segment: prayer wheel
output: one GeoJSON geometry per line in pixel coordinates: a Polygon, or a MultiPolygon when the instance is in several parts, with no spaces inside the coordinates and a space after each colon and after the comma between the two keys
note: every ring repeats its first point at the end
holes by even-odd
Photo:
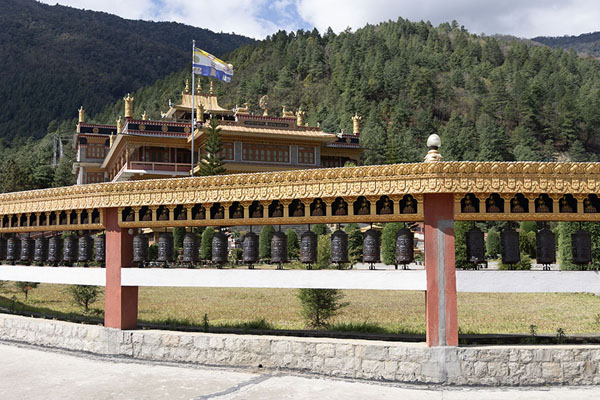
{"type": "Polygon", "coordinates": [[[14,237],[10,237],[7,241],[7,251],[6,260],[10,262],[14,262],[18,260],[20,255],[20,242],[18,238],[14,237]]]}
{"type": "Polygon", "coordinates": [[[572,263],[579,265],[583,265],[591,263],[592,259],[591,250],[592,243],[591,242],[591,235],[588,231],[579,230],[571,235],[572,253],[572,263]]]}
{"type": "Polygon", "coordinates": [[[519,234],[516,230],[512,229],[506,229],[500,233],[501,244],[501,248],[502,264],[516,264],[521,261],[520,252],[519,234]]]}
{"type": "Polygon", "coordinates": [[[317,262],[317,241],[318,239],[316,233],[312,232],[310,229],[301,234],[300,245],[300,262],[308,264],[313,264],[317,262]]]}
{"type": "Polygon", "coordinates": [[[149,243],[148,239],[145,235],[140,232],[133,239],[133,261],[139,265],[143,265],[147,260],[148,262],[149,243]]]}
{"type": "Polygon", "coordinates": [[[34,240],[29,237],[23,237],[22,239],[21,237],[21,242],[20,261],[25,263],[29,263],[33,260],[34,252],[34,240]]]}
{"type": "Polygon", "coordinates": [[[250,232],[245,235],[242,243],[243,253],[243,263],[250,265],[257,263],[259,260],[259,236],[252,232],[250,232]]]}
{"type": "Polygon", "coordinates": [[[92,260],[93,248],[93,242],[92,238],[88,235],[82,235],[78,240],[78,249],[79,247],[78,256],[78,262],[86,263],[92,260]]]}
{"type": "Polygon", "coordinates": [[[0,260],[5,260],[6,258],[6,253],[7,243],[5,238],[4,237],[0,237],[0,260]]]}
{"type": "Polygon", "coordinates": [[[288,262],[287,241],[287,237],[285,233],[280,231],[276,231],[271,240],[271,262],[280,264],[288,262]]]}
{"type": "Polygon", "coordinates": [[[103,263],[105,262],[106,246],[105,234],[97,234],[94,239],[95,259],[96,262],[103,263]]]}
{"type": "Polygon", "coordinates": [[[35,239],[34,248],[34,262],[42,263],[47,260],[48,254],[48,239],[42,236],[35,239]]]}
{"type": "Polygon", "coordinates": [[[228,259],[228,243],[227,236],[223,232],[219,231],[215,233],[215,234],[212,240],[212,261],[217,264],[220,265],[227,263],[228,259]]]}
{"type": "Polygon", "coordinates": [[[199,257],[198,252],[198,242],[196,234],[191,232],[187,232],[184,237],[183,242],[183,262],[188,263],[193,263],[197,262],[199,257]]]}
{"type": "Polygon", "coordinates": [[[55,265],[59,263],[62,259],[63,247],[63,239],[59,236],[54,236],[49,239],[48,246],[48,261],[55,265]]]}
{"type": "Polygon", "coordinates": [[[173,259],[173,251],[174,239],[172,233],[168,232],[164,232],[159,234],[158,243],[158,252],[157,261],[163,263],[171,262],[173,259]]]}
{"type": "Polygon", "coordinates": [[[74,263],[77,259],[78,248],[77,243],[77,238],[73,236],[69,236],[64,238],[63,245],[63,261],[66,263],[74,263]]]}
{"type": "Polygon", "coordinates": [[[333,233],[331,237],[331,262],[340,264],[348,262],[348,235],[343,231],[339,229],[333,233]]]}
{"type": "Polygon", "coordinates": [[[556,262],[556,257],[555,236],[553,232],[547,228],[544,228],[536,233],[536,247],[537,263],[545,266],[545,270],[549,268],[547,266],[556,262]]]}
{"type": "Polygon", "coordinates": [[[412,231],[407,228],[403,228],[398,231],[396,238],[396,263],[406,266],[414,261],[414,236],[412,231]]]}
{"type": "Polygon", "coordinates": [[[479,264],[485,262],[485,247],[484,234],[478,227],[474,227],[466,232],[466,243],[467,261],[475,264],[479,264]]]}
{"type": "Polygon", "coordinates": [[[380,232],[373,229],[369,229],[364,233],[363,238],[363,262],[372,264],[380,262],[380,232]]]}

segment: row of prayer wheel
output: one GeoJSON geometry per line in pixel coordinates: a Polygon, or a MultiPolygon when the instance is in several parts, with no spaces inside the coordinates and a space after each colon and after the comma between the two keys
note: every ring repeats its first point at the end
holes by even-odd
{"type": "MultiPolygon", "coordinates": [[[[414,240],[413,233],[407,228],[399,230],[396,241],[396,263],[406,266],[414,260],[414,240]]],[[[300,237],[300,261],[308,265],[309,270],[317,261],[317,235],[310,230],[306,230],[300,237]]],[[[363,236],[363,262],[373,264],[379,262],[381,243],[379,231],[368,229],[363,236]]],[[[348,236],[343,230],[337,230],[331,236],[331,262],[340,265],[349,262],[348,253],[348,236]]],[[[280,269],[281,265],[288,262],[287,236],[284,232],[278,231],[273,234],[271,241],[271,262],[277,264],[280,269]]],[[[242,261],[251,267],[259,261],[259,235],[249,231],[244,237],[242,243],[242,261]]],[[[212,240],[212,250],[211,261],[219,267],[228,262],[228,238],[223,232],[217,231],[212,240]]],[[[157,262],[166,264],[174,261],[173,239],[172,232],[159,233],[157,262]]],[[[184,235],[182,261],[189,264],[199,262],[198,239],[194,233],[189,232],[184,235]]],[[[133,240],[133,261],[140,266],[148,262],[148,238],[142,234],[137,234],[133,240]]]]}
{"type": "Polygon", "coordinates": [[[32,263],[56,265],[61,263],[65,265],[71,265],[76,262],[86,264],[93,260],[102,264],[105,262],[105,234],[98,234],[93,239],[88,235],[84,235],[79,237],[71,236],[65,237],[64,239],[60,236],[55,236],[48,238],[41,236],[34,240],[30,237],[25,237],[19,238],[15,237],[5,238],[0,238],[0,260],[4,260],[11,264],[22,263],[28,265],[32,263]]]}
{"type": "MultiPolygon", "coordinates": [[[[556,263],[556,245],[554,233],[548,227],[536,232],[536,259],[538,264],[542,264],[545,269],[549,269],[548,265],[556,263]]],[[[572,262],[577,265],[584,265],[592,262],[591,247],[591,235],[588,231],[579,230],[571,235],[572,262]]],[[[519,233],[513,229],[506,229],[500,233],[502,263],[509,265],[518,264],[521,260],[519,241],[519,233]]],[[[466,235],[467,245],[467,260],[474,264],[485,263],[485,252],[484,233],[479,229],[475,227],[468,231],[466,235]]]]}

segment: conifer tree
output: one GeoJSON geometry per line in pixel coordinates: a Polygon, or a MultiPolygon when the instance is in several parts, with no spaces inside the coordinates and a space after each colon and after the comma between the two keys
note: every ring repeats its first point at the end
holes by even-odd
{"type": "Polygon", "coordinates": [[[217,175],[225,173],[226,171],[223,167],[222,144],[220,132],[221,130],[216,119],[210,119],[209,127],[207,129],[207,138],[204,147],[204,151],[200,159],[200,175],[205,176],[217,175]]]}

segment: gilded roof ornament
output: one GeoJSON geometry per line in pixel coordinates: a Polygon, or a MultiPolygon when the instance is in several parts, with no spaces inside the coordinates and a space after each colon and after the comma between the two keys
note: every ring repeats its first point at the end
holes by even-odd
{"type": "Polygon", "coordinates": [[[147,120],[147,114],[145,110],[144,113],[143,113],[141,118],[143,119],[141,120],[145,120],[143,121],[147,120]]]}
{"type": "Polygon", "coordinates": [[[242,107],[236,107],[235,112],[237,114],[242,114],[246,115],[249,114],[249,106],[247,102],[245,102],[242,107]]]}
{"type": "Polygon", "coordinates": [[[198,79],[198,82],[196,90],[196,94],[201,94],[202,92],[202,88],[200,79],[198,79]]]}
{"type": "Polygon", "coordinates": [[[301,106],[296,113],[297,121],[297,126],[303,126],[304,124],[304,117],[306,113],[302,110],[301,106]]]}
{"type": "Polygon", "coordinates": [[[286,110],[286,106],[284,104],[282,107],[282,117],[286,118],[293,117],[294,117],[294,113],[286,110]]]}
{"type": "Polygon", "coordinates": [[[263,116],[268,116],[268,95],[263,95],[259,100],[259,106],[263,111],[263,116]]]}
{"type": "Polygon", "coordinates": [[[355,114],[352,118],[353,124],[353,134],[355,135],[359,135],[360,133],[360,123],[362,119],[363,118],[356,113],[355,114]]]}
{"type": "Polygon", "coordinates": [[[186,80],[185,84],[185,88],[183,94],[189,94],[190,92],[189,80],[186,80]]]}
{"type": "Polygon", "coordinates": [[[116,122],[117,134],[121,133],[122,127],[122,120],[120,115],[116,122]]]}
{"type": "Polygon", "coordinates": [[[133,116],[133,104],[134,98],[128,93],[126,97],[123,99],[125,103],[125,118],[132,118],[133,116]]]}
{"type": "Polygon", "coordinates": [[[213,82],[211,79],[210,83],[209,92],[210,95],[214,95],[214,89],[213,82]]]}
{"type": "Polygon", "coordinates": [[[78,122],[80,123],[84,123],[85,121],[85,112],[83,106],[81,106],[79,110],[78,108],[78,122]]]}
{"type": "Polygon", "coordinates": [[[425,157],[424,162],[428,163],[429,162],[438,162],[443,160],[442,156],[438,150],[441,145],[441,141],[440,137],[436,134],[431,134],[428,138],[427,142],[427,146],[429,149],[429,151],[425,157]]]}

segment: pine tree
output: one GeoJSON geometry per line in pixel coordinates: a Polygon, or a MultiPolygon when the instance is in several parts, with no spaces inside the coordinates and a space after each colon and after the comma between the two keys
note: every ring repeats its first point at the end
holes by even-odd
{"type": "Polygon", "coordinates": [[[214,228],[207,227],[202,234],[201,245],[201,260],[210,260],[212,257],[212,240],[215,234],[214,228]]]}
{"type": "Polygon", "coordinates": [[[220,128],[217,120],[213,118],[210,121],[209,126],[207,129],[207,138],[204,146],[204,150],[200,160],[200,175],[205,176],[217,175],[225,173],[226,171],[223,167],[222,144],[220,132],[220,128]]]}
{"type": "Polygon", "coordinates": [[[297,259],[299,256],[300,247],[299,246],[298,237],[296,231],[292,229],[288,229],[286,232],[287,237],[287,241],[288,257],[291,259],[297,259]]]}
{"type": "Polygon", "coordinates": [[[274,226],[269,225],[265,225],[261,230],[259,236],[259,259],[271,259],[271,240],[275,232],[274,226]]]}

